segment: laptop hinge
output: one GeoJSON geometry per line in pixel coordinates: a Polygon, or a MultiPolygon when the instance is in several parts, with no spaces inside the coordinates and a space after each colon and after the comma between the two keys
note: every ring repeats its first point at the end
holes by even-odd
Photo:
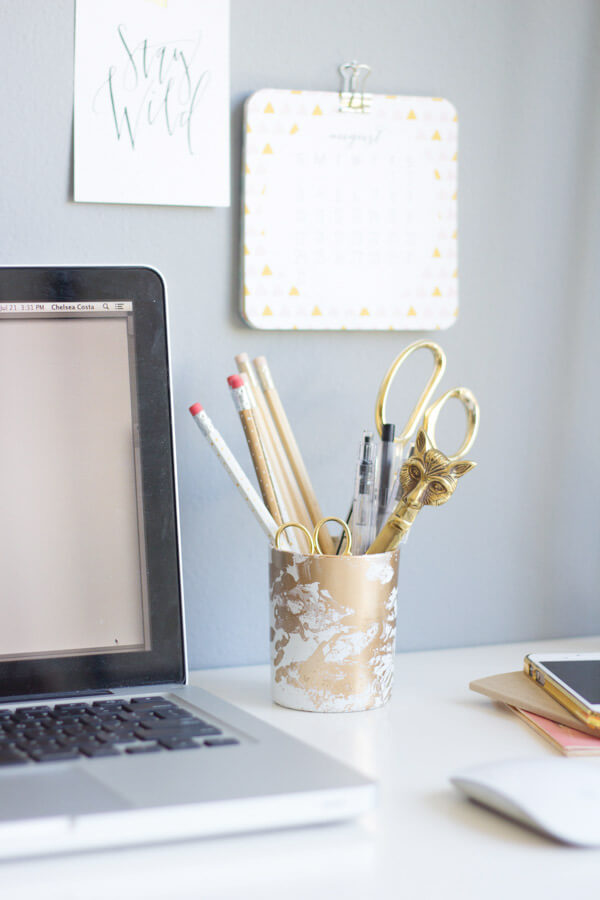
{"type": "Polygon", "coordinates": [[[91,690],[67,692],[61,692],[58,694],[55,692],[39,694],[30,694],[5,697],[0,701],[2,704],[18,702],[43,700],[48,699],[61,701],[64,698],[69,698],[83,696],[95,696],[110,695],[114,692],[106,689],[91,690]]]}

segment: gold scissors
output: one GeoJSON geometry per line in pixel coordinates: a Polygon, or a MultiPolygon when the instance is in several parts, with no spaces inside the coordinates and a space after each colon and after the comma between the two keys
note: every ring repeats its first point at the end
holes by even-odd
{"type": "Polygon", "coordinates": [[[388,370],[380,386],[376,401],[375,412],[375,421],[378,432],[381,437],[383,424],[387,422],[386,413],[386,404],[391,385],[399,369],[408,357],[420,349],[428,349],[432,354],[434,361],[433,371],[422,393],[414,407],[404,428],[395,439],[395,443],[400,446],[403,458],[406,454],[406,446],[411,441],[421,419],[423,428],[432,445],[436,447],[435,431],[440,412],[449,399],[456,398],[461,402],[466,412],[467,422],[465,440],[454,455],[445,454],[450,461],[456,461],[463,457],[471,447],[476,437],[479,425],[479,408],[474,395],[468,388],[459,387],[448,390],[434,402],[427,406],[430,399],[445,371],[446,359],[444,352],[437,343],[426,341],[417,341],[406,348],[394,361],[388,370]]]}
{"type": "Polygon", "coordinates": [[[322,526],[327,522],[331,521],[336,522],[341,525],[345,532],[346,538],[346,547],[342,555],[351,555],[351,551],[352,539],[349,527],[343,519],[333,516],[328,516],[320,520],[315,526],[312,534],[304,525],[296,521],[290,521],[279,526],[275,535],[275,545],[276,549],[280,550],[279,542],[281,535],[289,528],[298,528],[303,532],[309,541],[311,554],[324,555],[319,543],[319,534],[322,526]]]}

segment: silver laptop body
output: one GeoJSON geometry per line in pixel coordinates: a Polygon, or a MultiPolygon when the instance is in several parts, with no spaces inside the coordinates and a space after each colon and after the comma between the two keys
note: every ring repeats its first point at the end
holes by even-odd
{"type": "Polygon", "coordinates": [[[357,815],[373,806],[374,784],[363,776],[196,687],[187,685],[165,295],[163,279],[151,268],[6,268],[0,270],[0,416],[3,428],[0,455],[0,858],[170,840],[339,820],[357,815]]]}

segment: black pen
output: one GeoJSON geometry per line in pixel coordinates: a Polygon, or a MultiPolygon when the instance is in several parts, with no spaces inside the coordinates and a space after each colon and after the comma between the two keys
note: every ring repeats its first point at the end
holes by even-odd
{"type": "Polygon", "coordinates": [[[391,489],[395,473],[394,469],[395,449],[394,443],[395,435],[395,424],[384,423],[382,427],[377,473],[376,495],[377,499],[376,518],[376,534],[378,534],[387,519],[387,513],[391,495],[391,489]]]}

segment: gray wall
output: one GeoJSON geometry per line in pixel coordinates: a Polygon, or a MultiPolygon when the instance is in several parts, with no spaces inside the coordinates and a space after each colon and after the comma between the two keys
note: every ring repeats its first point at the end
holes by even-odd
{"type": "MultiPolygon", "coordinates": [[[[234,353],[267,354],[325,511],[343,515],[349,501],[354,457],[361,428],[372,426],[375,391],[391,359],[418,334],[262,333],[246,329],[237,313],[239,164],[242,103],[250,92],[263,87],[337,89],[337,63],[355,58],[372,64],[371,91],[446,96],[456,104],[460,116],[459,223],[461,314],[454,328],[437,336],[448,353],[447,385],[469,384],[483,408],[480,434],[472,455],[479,467],[462,481],[447,508],[422,512],[402,558],[398,645],[401,650],[600,632],[599,567],[600,494],[598,377],[600,198],[600,5],[592,0],[351,0],[233,0],[231,29],[233,205],[230,210],[82,205],[71,202],[73,0],[0,0],[0,144],[1,264],[144,263],[158,267],[166,276],[170,297],[185,582],[191,662],[196,667],[267,661],[267,547],[263,537],[194,427],[186,407],[198,399],[208,408],[239,458],[248,459],[225,382],[234,353]]],[[[394,401],[398,420],[411,395],[407,390],[394,401]]],[[[423,371],[414,363],[410,380],[423,371]]]]}

